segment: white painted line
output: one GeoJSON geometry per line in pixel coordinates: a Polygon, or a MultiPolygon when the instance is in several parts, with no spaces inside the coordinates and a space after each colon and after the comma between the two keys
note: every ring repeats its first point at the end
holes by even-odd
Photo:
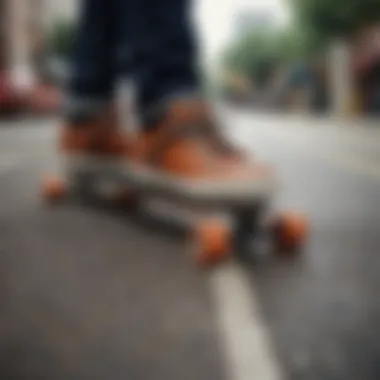
{"type": "Polygon", "coordinates": [[[215,303],[216,317],[223,350],[225,357],[225,362],[229,380],[283,380],[284,376],[277,358],[268,332],[259,310],[257,299],[243,270],[237,263],[229,263],[210,274],[210,289],[215,303]]]}

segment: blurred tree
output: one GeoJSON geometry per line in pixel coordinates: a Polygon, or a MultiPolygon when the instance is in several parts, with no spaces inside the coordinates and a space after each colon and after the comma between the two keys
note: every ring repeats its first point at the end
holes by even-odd
{"type": "Polygon", "coordinates": [[[291,0],[299,22],[302,26],[308,37],[311,44],[318,45],[331,38],[336,37],[344,37],[349,36],[358,30],[362,27],[380,20],[380,0],[337,0],[333,1],[329,0],[291,0]]]}
{"type": "Polygon", "coordinates": [[[70,53],[72,47],[74,36],[74,23],[70,20],[58,20],[54,25],[48,36],[48,53],[54,56],[62,58],[67,58],[70,53]]]}
{"type": "Polygon", "coordinates": [[[268,29],[254,29],[232,42],[230,46],[226,49],[223,59],[223,65],[227,70],[244,75],[253,82],[256,87],[265,87],[275,71],[278,67],[291,61],[304,57],[306,53],[306,46],[302,34],[295,29],[276,29],[270,28],[268,29]]]}

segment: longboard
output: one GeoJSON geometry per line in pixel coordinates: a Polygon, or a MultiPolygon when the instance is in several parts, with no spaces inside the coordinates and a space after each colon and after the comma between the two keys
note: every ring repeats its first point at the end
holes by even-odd
{"type": "Polygon", "coordinates": [[[138,177],[130,175],[123,165],[102,159],[91,159],[80,157],[71,157],[66,163],[63,177],[56,176],[47,178],[43,185],[43,196],[50,203],[58,203],[70,194],[86,200],[101,198],[122,204],[136,211],[149,209],[155,204],[155,215],[169,215],[172,222],[182,226],[190,234],[193,259],[199,266],[209,266],[225,260],[235,253],[244,258],[252,257],[259,248],[265,246],[269,251],[281,254],[294,255],[300,252],[306,241],[308,230],[306,218],[300,214],[292,212],[277,213],[271,209],[275,194],[272,187],[257,185],[250,196],[241,197],[237,194],[229,198],[216,191],[197,191],[187,186],[169,186],[163,181],[151,183],[144,174],[138,177]]]}

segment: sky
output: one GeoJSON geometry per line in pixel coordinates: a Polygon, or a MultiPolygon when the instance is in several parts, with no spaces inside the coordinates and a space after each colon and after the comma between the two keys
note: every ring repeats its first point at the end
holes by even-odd
{"type": "Polygon", "coordinates": [[[279,23],[283,23],[287,21],[289,16],[286,4],[286,0],[196,0],[194,12],[195,22],[198,27],[201,40],[203,53],[206,61],[213,61],[217,56],[220,51],[228,41],[233,32],[233,24],[234,16],[239,9],[265,10],[269,10],[273,15],[275,22],[279,23]]]}

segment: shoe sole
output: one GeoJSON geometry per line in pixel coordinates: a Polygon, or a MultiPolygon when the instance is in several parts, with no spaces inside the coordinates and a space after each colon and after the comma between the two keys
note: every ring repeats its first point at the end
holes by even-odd
{"type": "Polygon", "coordinates": [[[81,173],[102,179],[108,179],[114,181],[121,182],[126,185],[144,193],[151,193],[170,197],[174,197],[190,201],[205,203],[238,204],[245,205],[267,200],[272,197],[277,190],[279,185],[273,176],[264,177],[260,180],[230,181],[201,180],[181,179],[140,165],[118,160],[81,156],[73,156],[67,157],[66,162],[67,166],[66,168],[69,173],[81,173]]]}

